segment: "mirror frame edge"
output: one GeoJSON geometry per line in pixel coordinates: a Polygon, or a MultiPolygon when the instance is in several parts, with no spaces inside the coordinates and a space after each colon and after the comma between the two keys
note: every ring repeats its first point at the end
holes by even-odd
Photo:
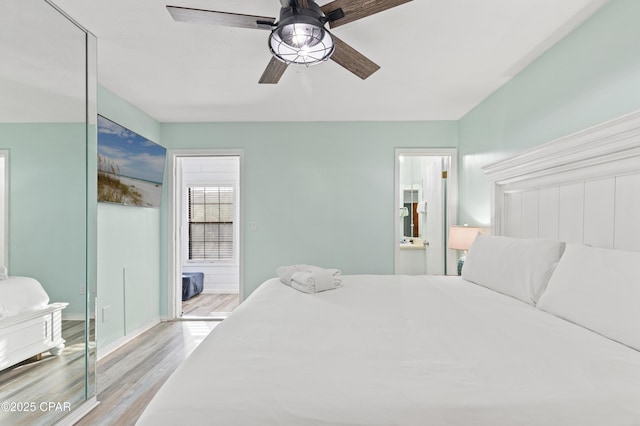
{"type": "Polygon", "coordinates": [[[86,273],[85,282],[85,356],[85,401],[57,422],[58,425],[73,425],[98,405],[96,369],[97,363],[97,317],[96,313],[97,299],[97,115],[98,111],[97,102],[97,37],[69,15],[51,0],[43,0],[82,31],[85,35],[85,107],[86,145],[85,230],[85,269],[86,273]],[[94,327],[93,342],[91,338],[91,323],[94,327]]]}

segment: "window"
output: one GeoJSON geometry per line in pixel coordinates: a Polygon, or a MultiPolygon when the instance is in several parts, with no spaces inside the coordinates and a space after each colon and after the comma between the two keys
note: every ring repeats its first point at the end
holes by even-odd
{"type": "Polygon", "coordinates": [[[189,230],[188,259],[192,261],[203,262],[234,261],[234,251],[234,190],[232,186],[188,187],[188,226],[189,230]]]}

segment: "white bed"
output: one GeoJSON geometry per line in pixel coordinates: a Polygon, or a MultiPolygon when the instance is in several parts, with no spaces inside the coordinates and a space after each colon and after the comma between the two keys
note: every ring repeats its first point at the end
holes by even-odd
{"type": "Polygon", "coordinates": [[[637,276],[640,254],[640,111],[536,148],[485,168],[491,184],[493,234],[501,237],[480,237],[474,242],[464,266],[463,277],[343,276],[343,288],[314,294],[303,294],[273,279],[264,283],[226,320],[211,333],[157,393],[139,420],[139,425],[485,425],[489,426],[514,425],[640,425],[640,285],[637,276]]]}
{"type": "Polygon", "coordinates": [[[9,277],[0,281],[0,370],[4,369],[34,356],[37,356],[49,350],[53,355],[59,355],[65,347],[61,332],[61,311],[69,304],[65,303],[49,303],[49,297],[37,280],[29,277],[9,277]]]}
{"type": "Polygon", "coordinates": [[[310,295],[298,292],[274,279],[265,283],[202,343],[157,394],[138,423],[142,425],[218,424],[225,425],[516,425],[636,425],[640,423],[640,353],[512,298],[455,277],[344,276],[342,289],[310,295]]]}

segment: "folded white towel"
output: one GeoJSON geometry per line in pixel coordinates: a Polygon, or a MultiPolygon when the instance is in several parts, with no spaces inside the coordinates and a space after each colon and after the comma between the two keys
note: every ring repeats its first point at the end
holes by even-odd
{"type": "Polygon", "coordinates": [[[426,201],[422,201],[417,203],[417,213],[427,213],[427,203],[426,201]]]}
{"type": "Polygon", "coordinates": [[[8,272],[6,266],[2,265],[1,267],[0,265],[0,280],[4,280],[8,279],[8,272]]]}
{"type": "Polygon", "coordinates": [[[316,288],[315,282],[311,283],[307,278],[310,277],[315,280],[316,278],[313,274],[318,272],[322,273],[323,278],[325,273],[334,278],[332,280],[325,280],[319,284],[318,288],[323,288],[327,286],[334,288],[341,285],[341,278],[335,278],[341,275],[341,271],[338,269],[325,269],[317,266],[304,264],[281,266],[276,271],[282,283],[289,286],[293,286],[293,278],[295,274],[304,273],[312,274],[307,277],[299,276],[298,288],[303,287],[307,288],[312,285],[313,289],[314,290],[305,292],[316,292],[315,288],[316,288]]]}
{"type": "Polygon", "coordinates": [[[297,265],[280,266],[276,271],[282,283],[290,286],[293,275],[298,272],[304,272],[309,271],[313,269],[319,269],[321,268],[310,265],[302,264],[297,265]]]}
{"type": "Polygon", "coordinates": [[[291,282],[291,287],[297,290],[307,293],[315,293],[328,290],[331,290],[342,286],[340,276],[339,278],[340,271],[333,269],[334,270],[322,269],[312,270],[314,271],[300,272],[296,272],[293,276],[291,282]]]}

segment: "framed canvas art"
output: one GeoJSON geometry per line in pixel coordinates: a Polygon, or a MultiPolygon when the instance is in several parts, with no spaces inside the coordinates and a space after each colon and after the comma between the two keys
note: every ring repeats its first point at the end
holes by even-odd
{"type": "Polygon", "coordinates": [[[161,197],[166,154],[165,148],[102,116],[98,116],[98,201],[134,206],[159,208],[161,197]]]}

